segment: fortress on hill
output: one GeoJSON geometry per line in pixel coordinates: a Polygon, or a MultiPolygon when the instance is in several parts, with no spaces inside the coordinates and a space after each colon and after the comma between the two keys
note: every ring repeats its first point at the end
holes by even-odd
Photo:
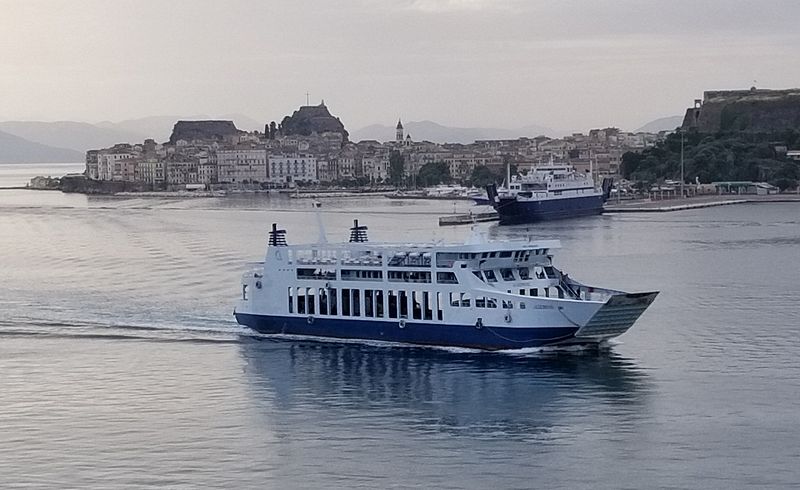
{"type": "Polygon", "coordinates": [[[752,88],[748,90],[705,91],[703,99],[696,99],[693,107],[687,108],[682,125],[683,130],[694,130],[701,133],[736,132],[761,133],[769,133],[795,129],[800,129],[800,88],[778,90],[752,88]]]}

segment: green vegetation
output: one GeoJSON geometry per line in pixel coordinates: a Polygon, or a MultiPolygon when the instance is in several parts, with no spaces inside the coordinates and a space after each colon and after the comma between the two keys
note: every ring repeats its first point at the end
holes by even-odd
{"type": "MultiPolygon", "coordinates": [[[[501,169],[494,170],[484,165],[479,165],[474,168],[468,182],[471,186],[478,187],[484,187],[490,184],[499,184],[505,180],[506,176],[503,170],[501,169]]],[[[516,165],[511,165],[511,175],[517,175],[518,170],[516,165]]]]}
{"type": "Polygon", "coordinates": [[[392,184],[396,186],[401,186],[403,182],[405,162],[404,156],[399,151],[393,151],[390,155],[389,159],[390,163],[389,174],[389,179],[392,184]]]}
{"type": "MultiPolygon", "coordinates": [[[[800,131],[794,130],[778,133],[757,134],[743,133],[727,133],[709,134],[686,132],[684,138],[684,174],[687,184],[698,179],[700,183],[709,183],[717,181],[764,181],[775,185],[783,190],[796,187],[800,176],[800,163],[787,159],[785,149],[800,148],[800,131]]],[[[681,133],[673,133],[663,142],[640,153],[627,152],[622,157],[621,173],[624,178],[649,184],[669,179],[680,180],[681,133]]]]}
{"type": "Polygon", "coordinates": [[[419,171],[416,181],[418,185],[425,186],[430,186],[450,183],[452,179],[450,174],[449,167],[445,162],[430,162],[422,166],[419,171]]]}

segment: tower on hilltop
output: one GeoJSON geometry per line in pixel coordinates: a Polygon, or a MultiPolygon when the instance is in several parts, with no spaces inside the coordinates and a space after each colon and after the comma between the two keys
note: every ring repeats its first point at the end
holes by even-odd
{"type": "Polygon", "coordinates": [[[403,143],[404,133],[403,125],[402,124],[400,119],[398,119],[398,122],[396,128],[396,142],[399,143],[403,143]]]}

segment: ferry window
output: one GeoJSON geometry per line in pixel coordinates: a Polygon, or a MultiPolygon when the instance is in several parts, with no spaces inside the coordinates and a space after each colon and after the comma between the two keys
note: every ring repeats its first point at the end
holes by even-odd
{"type": "Polygon", "coordinates": [[[310,280],[336,280],[336,272],[334,269],[320,268],[298,268],[296,272],[297,276],[297,279],[310,280]]]}
{"type": "Polygon", "coordinates": [[[375,290],[375,299],[376,303],[375,310],[376,314],[375,316],[380,318],[384,317],[384,295],[382,290],[375,290]]]}
{"type": "Polygon", "coordinates": [[[499,253],[499,257],[502,258],[508,258],[512,256],[512,252],[510,251],[503,251],[499,253]]]}
{"type": "Polygon", "coordinates": [[[374,317],[374,294],[373,290],[364,290],[364,316],[369,317],[374,317]]]}
{"type": "Polygon", "coordinates": [[[508,268],[502,268],[504,269],[500,269],[500,273],[503,280],[506,281],[512,281],[516,278],[514,278],[513,270],[508,268]]]}
{"type": "Polygon", "coordinates": [[[497,308],[497,299],[495,298],[487,298],[487,299],[486,303],[488,308],[497,308]]]}
{"type": "Polygon", "coordinates": [[[437,283],[444,284],[457,284],[458,282],[455,273],[451,272],[437,272],[437,283]]]}
{"type": "Polygon", "coordinates": [[[297,314],[305,314],[306,310],[306,305],[305,288],[297,288],[297,314]]]}
{"type": "Polygon", "coordinates": [[[353,289],[351,290],[352,304],[352,316],[361,316],[361,290],[353,289]]]}
{"type": "Polygon", "coordinates": [[[539,296],[538,295],[538,288],[533,288],[531,289],[530,290],[530,296],[535,297],[539,296]]]}
{"type": "Polygon", "coordinates": [[[481,271],[472,271],[473,275],[475,275],[479,280],[484,281],[481,271]]]}
{"type": "Polygon", "coordinates": [[[400,318],[408,318],[408,300],[406,291],[402,290],[398,292],[398,296],[399,310],[400,318]]]}
{"type": "Polygon", "coordinates": [[[443,313],[442,294],[441,292],[437,292],[436,303],[437,314],[437,318],[439,321],[443,320],[443,313]]]}
{"type": "Polygon", "coordinates": [[[314,292],[316,291],[312,288],[306,288],[306,299],[307,313],[311,314],[315,314],[315,297],[314,292]]]}
{"type": "Polygon", "coordinates": [[[478,308],[485,308],[486,304],[486,298],[484,297],[479,297],[475,298],[475,306],[478,308]]]}
{"type": "Polygon", "coordinates": [[[431,273],[426,271],[388,271],[388,278],[390,282],[402,282],[425,283],[431,283],[431,273]]]}
{"type": "Polygon", "coordinates": [[[341,307],[343,316],[350,316],[351,312],[351,306],[350,301],[351,303],[350,289],[343,288],[341,291],[341,302],[342,300],[341,307]]]}
{"type": "Polygon", "coordinates": [[[524,302],[520,302],[519,307],[521,310],[526,309],[526,304],[524,302]]]}
{"type": "Polygon", "coordinates": [[[520,289],[519,291],[519,295],[520,295],[524,296],[525,294],[525,289],[520,289]]]}
{"type": "Polygon", "coordinates": [[[246,301],[248,298],[248,285],[244,284],[242,288],[242,299],[246,301]]]}
{"type": "Polygon", "coordinates": [[[388,293],[388,314],[389,318],[398,318],[398,298],[396,292],[389,290],[388,293]]]}
{"type": "Polygon", "coordinates": [[[456,259],[464,259],[463,253],[455,254],[457,253],[436,253],[436,266],[442,268],[452,268],[453,264],[456,259]]]}
{"type": "Polygon", "coordinates": [[[489,258],[493,258],[496,257],[497,252],[490,252],[489,254],[489,258]]]}
{"type": "Polygon", "coordinates": [[[488,253],[485,252],[481,254],[481,258],[486,258],[488,257],[488,253]]]}
{"type": "Polygon", "coordinates": [[[383,276],[382,271],[378,270],[363,270],[341,269],[341,279],[344,280],[354,281],[355,280],[382,280],[383,276]]]}
{"type": "Polygon", "coordinates": [[[518,271],[519,276],[521,280],[527,280],[530,278],[529,275],[529,269],[527,268],[519,268],[518,271]]]}
{"type": "Polygon", "coordinates": [[[497,279],[495,274],[493,270],[487,270],[485,271],[484,272],[485,276],[488,282],[491,283],[497,282],[497,279]]]}
{"type": "Polygon", "coordinates": [[[337,290],[334,288],[329,289],[330,305],[329,310],[331,315],[337,315],[338,311],[337,304],[337,290]]]}
{"type": "Polygon", "coordinates": [[[326,290],[324,288],[320,288],[317,293],[319,300],[319,315],[328,315],[328,299],[326,290]]]}
{"type": "Polygon", "coordinates": [[[556,272],[552,266],[546,266],[545,268],[544,266],[544,271],[547,277],[552,278],[556,278],[557,276],[556,272]]]}
{"type": "Polygon", "coordinates": [[[422,312],[421,297],[420,299],[421,293],[417,291],[412,291],[411,295],[412,301],[412,313],[413,319],[418,319],[416,320],[422,319],[422,312]]]}
{"type": "Polygon", "coordinates": [[[512,301],[502,300],[502,307],[506,309],[513,309],[514,307],[513,303],[512,301]]]}
{"type": "Polygon", "coordinates": [[[288,289],[288,309],[289,313],[293,313],[294,307],[294,293],[293,295],[294,288],[290,287],[288,289]]]}
{"type": "Polygon", "coordinates": [[[543,288],[544,296],[549,298],[550,296],[550,288],[546,287],[547,288],[543,288]]]}
{"type": "Polygon", "coordinates": [[[467,293],[460,293],[460,303],[459,303],[461,307],[470,307],[471,305],[471,299],[469,294],[467,293]]]}

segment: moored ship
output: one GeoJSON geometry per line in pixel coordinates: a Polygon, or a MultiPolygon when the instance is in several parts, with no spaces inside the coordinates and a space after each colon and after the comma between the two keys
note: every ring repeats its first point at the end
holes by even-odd
{"type": "Polygon", "coordinates": [[[493,350],[572,344],[596,344],[620,335],[629,329],[656,297],[657,292],[631,293],[585,285],[553,266],[553,253],[560,245],[557,240],[488,242],[473,237],[464,245],[372,243],[367,241],[367,228],[355,221],[348,243],[328,244],[322,233],[320,242],[306,245],[288,245],[285,232],[273,224],[265,260],[243,275],[241,294],[234,313],[238,322],[264,334],[283,334],[345,339],[374,340],[440,346],[451,346],[493,350]]]}
{"type": "Polygon", "coordinates": [[[604,179],[600,189],[596,188],[591,174],[578,172],[571,166],[551,163],[547,165],[534,167],[525,174],[508,178],[504,187],[498,188],[493,185],[487,186],[487,193],[490,203],[498,213],[501,224],[515,224],[602,214],[604,202],[608,199],[612,183],[610,178],[604,179]]]}

